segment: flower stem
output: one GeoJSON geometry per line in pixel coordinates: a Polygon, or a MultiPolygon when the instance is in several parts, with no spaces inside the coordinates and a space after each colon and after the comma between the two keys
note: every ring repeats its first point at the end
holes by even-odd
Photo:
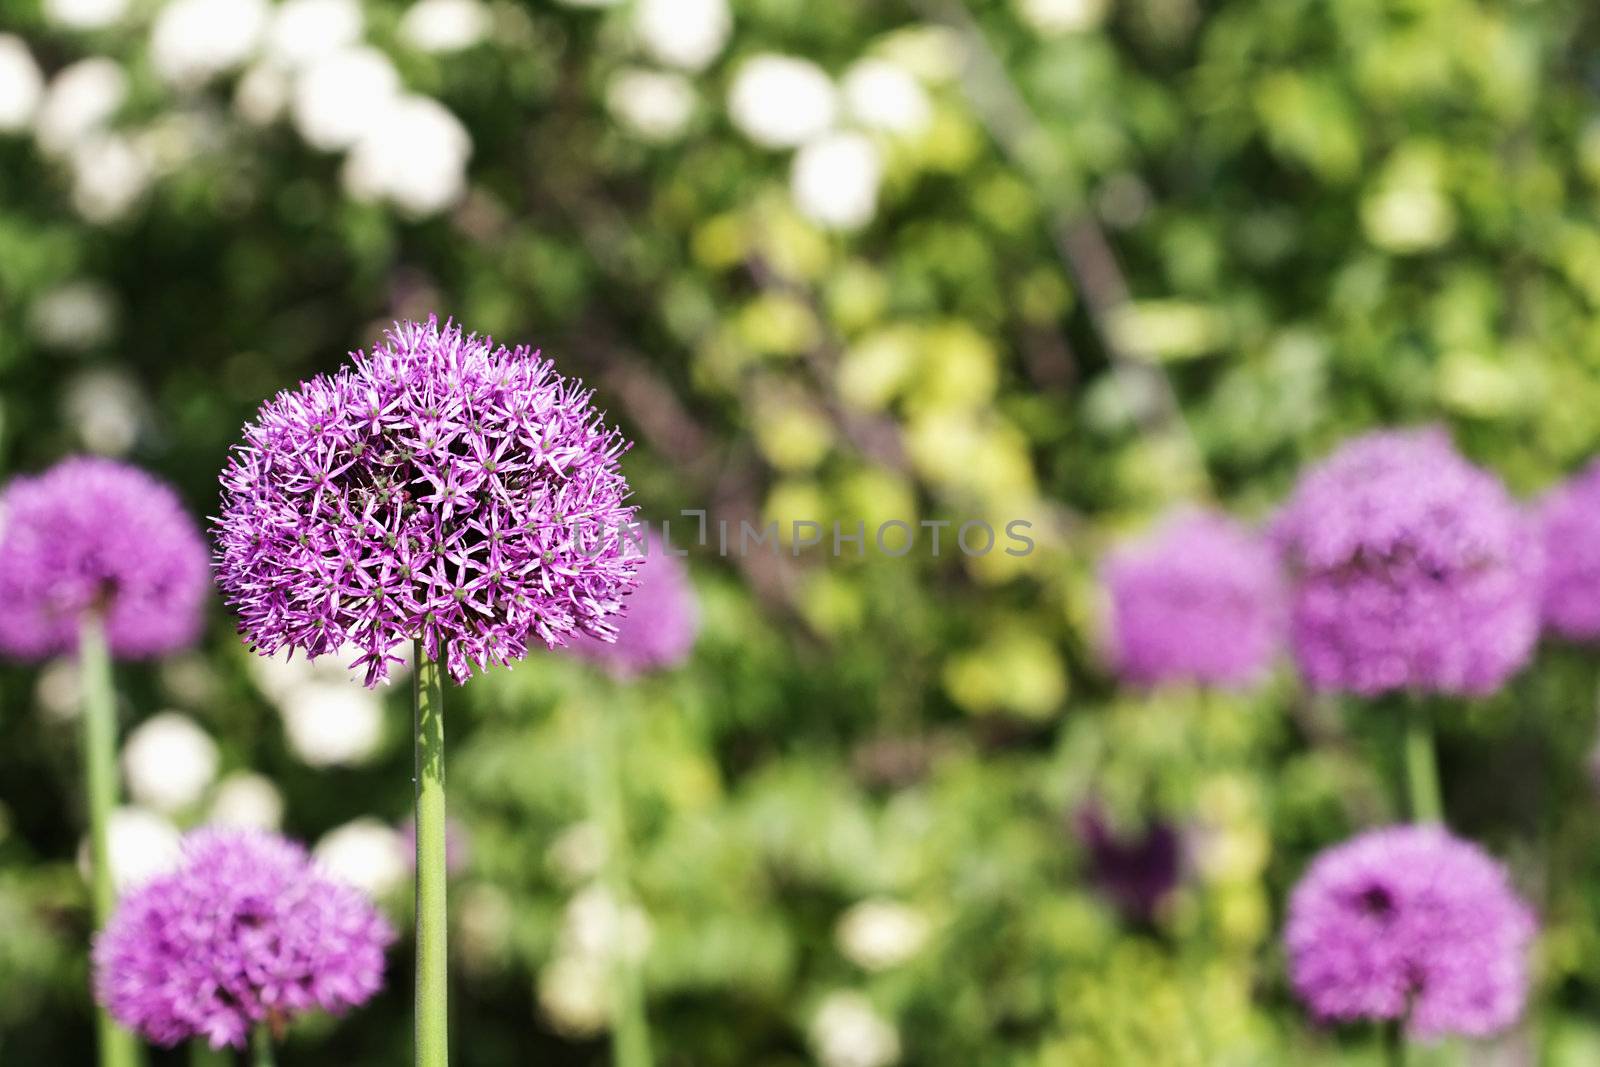
{"type": "Polygon", "coordinates": [[[1427,709],[1415,703],[1406,710],[1405,760],[1411,819],[1416,822],[1443,822],[1443,811],[1432,731],[1427,709]]]}
{"type": "Polygon", "coordinates": [[[1382,1031],[1382,1041],[1384,1052],[1384,1063],[1389,1067],[1405,1067],[1408,1059],[1404,1033],[1399,1020],[1389,1020],[1379,1024],[1382,1031]]]}
{"type": "Polygon", "coordinates": [[[271,1032],[267,1025],[262,1024],[255,1027],[252,1040],[253,1056],[253,1067],[275,1067],[275,1057],[271,1032]]]}
{"type": "Polygon", "coordinates": [[[189,1060],[191,1067],[227,1067],[234,1062],[232,1055],[212,1048],[205,1038],[194,1038],[189,1042],[190,1050],[189,1060]]]}
{"type": "Polygon", "coordinates": [[[415,646],[414,700],[415,722],[416,927],[415,1058],[416,1067],[446,1067],[448,1060],[447,991],[448,982],[446,809],[445,792],[442,649],[438,660],[427,657],[419,640],[415,646]]]}
{"type": "Polygon", "coordinates": [[[599,735],[593,756],[595,770],[593,793],[597,817],[604,828],[606,840],[605,880],[619,917],[611,964],[612,1018],[613,1029],[612,1060],[614,1067],[652,1067],[653,1060],[640,962],[633,954],[633,947],[627,943],[627,916],[633,904],[622,758],[625,738],[615,690],[593,717],[599,735]]]}
{"type": "MultiPolygon", "coordinates": [[[[90,842],[91,896],[95,930],[103,929],[115,908],[116,894],[109,848],[109,826],[117,801],[115,698],[108,650],[102,621],[96,612],[87,612],[80,626],[79,643],[80,684],[83,696],[81,723],[90,842]]],[[[136,1038],[118,1026],[103,1007],[97,1012],[100,1064],[104,1067],[136,1067],[142,1060],[136,1038]]]]}

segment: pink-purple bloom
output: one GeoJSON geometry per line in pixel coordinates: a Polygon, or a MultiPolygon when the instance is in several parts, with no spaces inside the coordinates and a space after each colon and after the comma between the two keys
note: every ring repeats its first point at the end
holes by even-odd
{"type": "Polygon", "coordinates": [[[1273,530],[1293,580],[1291,642],[1302,673],[1314,688],[1370,695],[1397,690],[1467,694],[1491,693],[1528,660],[1539,632],[1539,590],[1542,553],[1535,527],[1496,477],[1459,456],[1442,430],[1381,431],[1350,441],[1305,474],[1273,530]]]}
{"type": "Polygon", "coordinates": [[[1110,603],[1110,653],[1114,670],[1123,680],[1141,685],[1188,683],[1228,688],[1244,687],[1263,679],[1283,641],[1284,602],[1278,563],[1268,545],[1252,531],[1221,515],[1189,510],[1171,518],[1149,537],[1113,552],[1103,570],[1110,603]]]}
{"type": "Polygon", "coordinates": [[[630,542],[627,551],[644,553],[644,561],[637,573],[638,584],[627,599],[627,613],[618,625],[614,643],[587,637],[576,638],[568,647],[571,652],[605,667],[614,677],[625,678],[678,665],[690,655],[699,629],[699,607],[686,565],[661,538],[651,533],[645,546],[637,547],[630,542]]]}
{"type": "Polygon", "coordinates": [[[395,939],[392,929],[360,890],[324,875],[300,845],[262,831],[206,829],[186,837],[180,867],[139,887],[126,897],[93,946],[96,996],[118,1021],[160,1046],[171,1046],[192,1038],[205,1038],[213,1048],[244,1047],[251,1031],[262,1024],[277,1030],[299,1015],[316,1009],[337,1014],[366,1001],[382,987],[385,948],[395,939]]]}
{"type": "Polygon", "coordinates": [[[1319,854],[1291,894],[1285,937],[1292,985],[1315,1016],[1326,1021],[1403,1019],[1412,1035],[1425,1038],[1449,1035],[1488,1036],[1512,1024],[1522,1012],[1528,989],[1528,953],[1537,929],[1534,915],[1515,891],[1504,868],[1482,850],[1435,825],[1402,825],[1370,831],[1319,854]]]}
{"type": "Polygon", "coordinates": [[[555,648],[585,634],[608,641],[640,559],[622,552],[632,514],[618,460],[628,446],[591,404],[592,395],[525,346],[511,350],[432,319],[397,324],[370,353],[354,353],[350,364],[281,394],[263,406],[224,472],[218,576],[247,639],[265,655],[289,646],[314,658],[349,643],[359,647],[368,685],[384,680],[401,644],[419,638],[428,657],[444,656],[450,675],[460,683],[476,668],[521,658],[533,639],[555,648]]]}
{"type": "Polygon", "coordinates": [[[1596,461],[1575,477],[1549,492],[1539,511],[1545,551],[1545,568],[1542,587],[1542,612],[1545,625],[1563,637],[1590,642],[1600,637],[1600,461],[1596,461]]]}
{"type": "Polygon", "coordinates": [[[76,650],[81,626],[89,612],[101,613],[111,653],[122,658],[143,658],[182,648],[198,638],[210,579],[205,542],[171,488],[135,467],[102,458],[67,458],[39,476],[16,478],[0,497],[0,637],[0,649],[14,656],[36,659],[76,650]]]}

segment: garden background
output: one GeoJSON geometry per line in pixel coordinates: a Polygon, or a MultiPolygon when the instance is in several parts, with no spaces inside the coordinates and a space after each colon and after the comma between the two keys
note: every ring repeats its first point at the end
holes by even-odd
{"type": "MultiPolygon", "coordinates": [[[[1392,707],[1308,698],[1289,671],[1249,695],[1123,690],[1105,668],[1099,562],[1108,548],[1186,502],[1264,519],[1307,461],[1380,424],[1445,423],[1463,450],[1531,499],[1600,450],[1600,17],[1579,0],[732,0],[518,3],[511,0],[0,0],[0,468],[8,477],[86,450],[124,457],[174,482],[196,515],[215,515],[226,452],[262,400],[371,343],[391,320],[437,312],[506,343],[533,343],[586,383],[636,446],[623,462],[644,516],[658,523],[689,507],[732,522],[1031,521],[1031,554],[877,553],[689,551],[703,628],[687,665],[622,687],[555,653],[451,691],[449,778],[462,855],[452,883],[454,1057],[463,1065],[605,1063],[604,955],[617,940],[640,947],[659,1061],[684,1067],[1377,1063],[1370,1032],[1316,1028],[1289,994],[1279,939],[1285,895],[1315,851],[1396,816],[1392,707]],[[602,846],[590,803],[596,705],[622,704],[629,855],[643,912],[618,916],[594,887],[602,846]],[[1162,862],[1162,827],[1182,841],[1175,886],[1147,911],[1115,868],[1162,862]],[[1117,865],[1085,830],[1096,818],[1146,850],[1117,865]]],[[[129,865],[159,860],[176,830],[216,818],[271,821],[371,887],[400,921],[410,913],[403,840],[411,796],[408,683],[369,696],[341,674],[254,662],[218,598],[200,651],[120,671],[122,736],[155,740],[123,751],[130,807],[119,830],[129,865]]],[[[1423,1063],[1600,1063],[1600,837],[1589,765],[1600,654],[1549,644],[1506,692],[1440,713],[1440,762],[1451,825],[1504,858],[1543,922],[1523,1025],[1487,1046],[1438,1045],[1423,1063]]],[[[71,669],[0,669],[0,1063],[83,1064],[93,1055],[71,669]]],[[[345,1020],[302,1023],[282,1050],[285,1064],[403,1063],[410,1043],[409,943],[399,944],[385,994],[345,1020]]]]}

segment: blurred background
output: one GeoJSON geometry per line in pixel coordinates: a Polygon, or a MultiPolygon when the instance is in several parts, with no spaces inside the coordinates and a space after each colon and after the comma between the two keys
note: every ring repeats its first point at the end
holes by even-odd
{"type": "MultiPolygon", "coordinates": [[[[1383,778],[1394,731],[1382,708],[1313,704],[1287,674],[1250,696],[1120,691],[1104,667],[1098,563],[1106,548],[1183,502],[1212,501],[1259,520],[1304,464],[1348,434],[1380,424],[1434,421],[1529,497],[1588,459],[1600,435],[1600,18],[1575,0],[0,0],[0,472],[35,471],[74,451],[119,455],[175,482],[196,516],[214,513],[225,453],[261,400],[369,345],[392,319],[438,312],[507,343],[532,343],[588,384],[636,446],[624,462],[645,518],[707,508],[713,521],[1029,520],[1037,547],[1026,556],[689,553],[704,624],[688,664],[623,686],[554,653],[477,679],[449,699],[455,1058],[462,1066],[607,1063],[606,961],[618,950],[642,957],[658,1059],[669,1067],[1377,1063],[1370,1033],[1314,1028],[1288,994],[1277,940],[1284,896],[1312,852],[1399,810],[1383,778]],[[622,707],[627,821],[639,906],[619,909],[599,883],[606,845],[590,804],[594,708],[622,707]]],[[[282,827],[409,922],[409,686],[367,693],[335,666],[263,662],[245,652],[219,600],[199,651],[120,670],[125,808],[114,832],[121,879],[167,863],[180,830],[211,821],[282,827]]],[[[1489,1046],[1438,1046],[1421,1063],[1600,1063],[1600,848],[1586,757],[1594,732],[1594,654],[1552,647],[1505,693],[1445,718],[1439,745],[1452,821],[1507,859],[1544,920],[1533,1005],[1522,1027],[1489,1046]]],[[[0,1062],[91,1063],[72,667],[0,669],[0,1062]]],[[[405,1063],[410,1043],[410,947],[400,942],[387,993],[346,1020],[302,1023],[281,1052],[286,1064],[405,1063]]]]}

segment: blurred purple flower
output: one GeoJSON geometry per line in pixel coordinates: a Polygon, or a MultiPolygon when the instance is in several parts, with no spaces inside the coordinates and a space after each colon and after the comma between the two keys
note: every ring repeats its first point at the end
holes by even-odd
{"type": "Polygon", "coordinates": [[[1537,637],[1542,553],[1534,523],[1516,505],[1497,478],[1460,457],[1442,430],[1376,432],[1348,442],[1305,475],[1273,528],[1294,582],[1291,639],[1301,671],[1313,687],[1369,695],[1401,689],[1476,694],[1492,692],[1528,660],[1537,637]]]}
{"type": "Polygon", "coordinates": [[[180,869],[152,880],[126,897],[93,947],[96,996],[119,1022],[161,1046],[203,1036],[213,1048],[244,1047],[251,1029],[262,1023],[279,1029],[295,1016],[317,1009],[337,1013],[367,1001],[382,985],[385,949],[395,938],[389,925],[360,891],[323,875],[300,845],[262,831],[207,829],[188,835],[180,869]]]}
{"type": "Polygon", "coordinates": [[[1283,638],[1284,601],[1277,561],[1265,542],[1229,518],[1207,512],[1187,511],[1170,518],[1153,535],[1113,552],[1104,568],[1104,582],[1109,594],[1111,613],[1111,653],[1114,669],[1124,681],[1145,685],[1180,682],[1235,688],[1257,682],[1266,674],[1283,638]]]}
{"type": "Polygon", "coordinates": [[[554,648],[584,634],[609,640],[639,558],[624,556],[620,530],[633,521],[618,460],[628,446],[590,404],[591,395],[525,346],[510,350],[431,319],[397,324],[374,350],[265,403],[222,475],[219,581],[241,617],[241,632],[264,655],[289,647],[315,657],[350,643],[361,648],[368,686],[385,679],[399,645],[418,637],[430,658],[444,651],[450,676],[462,683],[477,668],[521,658],[535,638],[554,648]]]}
{"type": "Polygon", "coordinates": [[[1405,1019],[1411,1034],[1425,1038],[1449,1035],[1486,1036],[1513,1024],[1523,1009],[1528,989],[1527,956],[1537,928],[1533,914],[1514,892],[1504,868],[1479,848],[1432,824],[1372,830],[1318,855],[1291,895],[1285,937],[1292,986],[1316,1017],[1329,1021],[1405,1019]]]}
{"type": "MultiPolygon", "coordinates": [[[[683,558],[669,552],[667,545],[652,531],[644,548],[644,561],[637,573],[638,584],[626,600],[626,615],[618,624],[615,642],[604,642],[591,637],[578,637],[567,646],[570,652],[605,667],[614,677],[629,678],[647,672],[671,668],[683,662],[692,650],[699,628],[699,607],[683,558]]],[[[630,543],[625,550],[636,554],[642,549],[630,543]]]]}
{"type": "Polygon", "coordinates": [[[111,653],[124,659],[151,656],[186,647],[199,636],[209,579],[206,543],[172,489],[137,468],[100,458],[70,458],[38,476],[16,478],[0,497],[0,600],[7,610],[0,614],[0,649],[19,657],[40,658],[76,650],[81,622],[89,611],[102,611],[111,653]]]}
{"type": "Polygon", "coordinates": [[[1588,641],[1600,638],[1600,459],[1581,473],[1549,492],[1539,509],[1545,554],[1542,599],[1543,622],[1551,629],[1568,639],[1588,641]]]}
{"type": "Polygon", "coordinates": [[[1090,881],[1129,919],[1138,922],[1150,922],[1159,907],[1178,885],[1184,860],[1181,836],[1175,827],[1163,821],[1153,821],[1137,836],[1119,836],[1111,826],[1098,803],[1090,803],[1079,812],[1076,821],[1079,834],[1088,852],[1090,881]]]}

